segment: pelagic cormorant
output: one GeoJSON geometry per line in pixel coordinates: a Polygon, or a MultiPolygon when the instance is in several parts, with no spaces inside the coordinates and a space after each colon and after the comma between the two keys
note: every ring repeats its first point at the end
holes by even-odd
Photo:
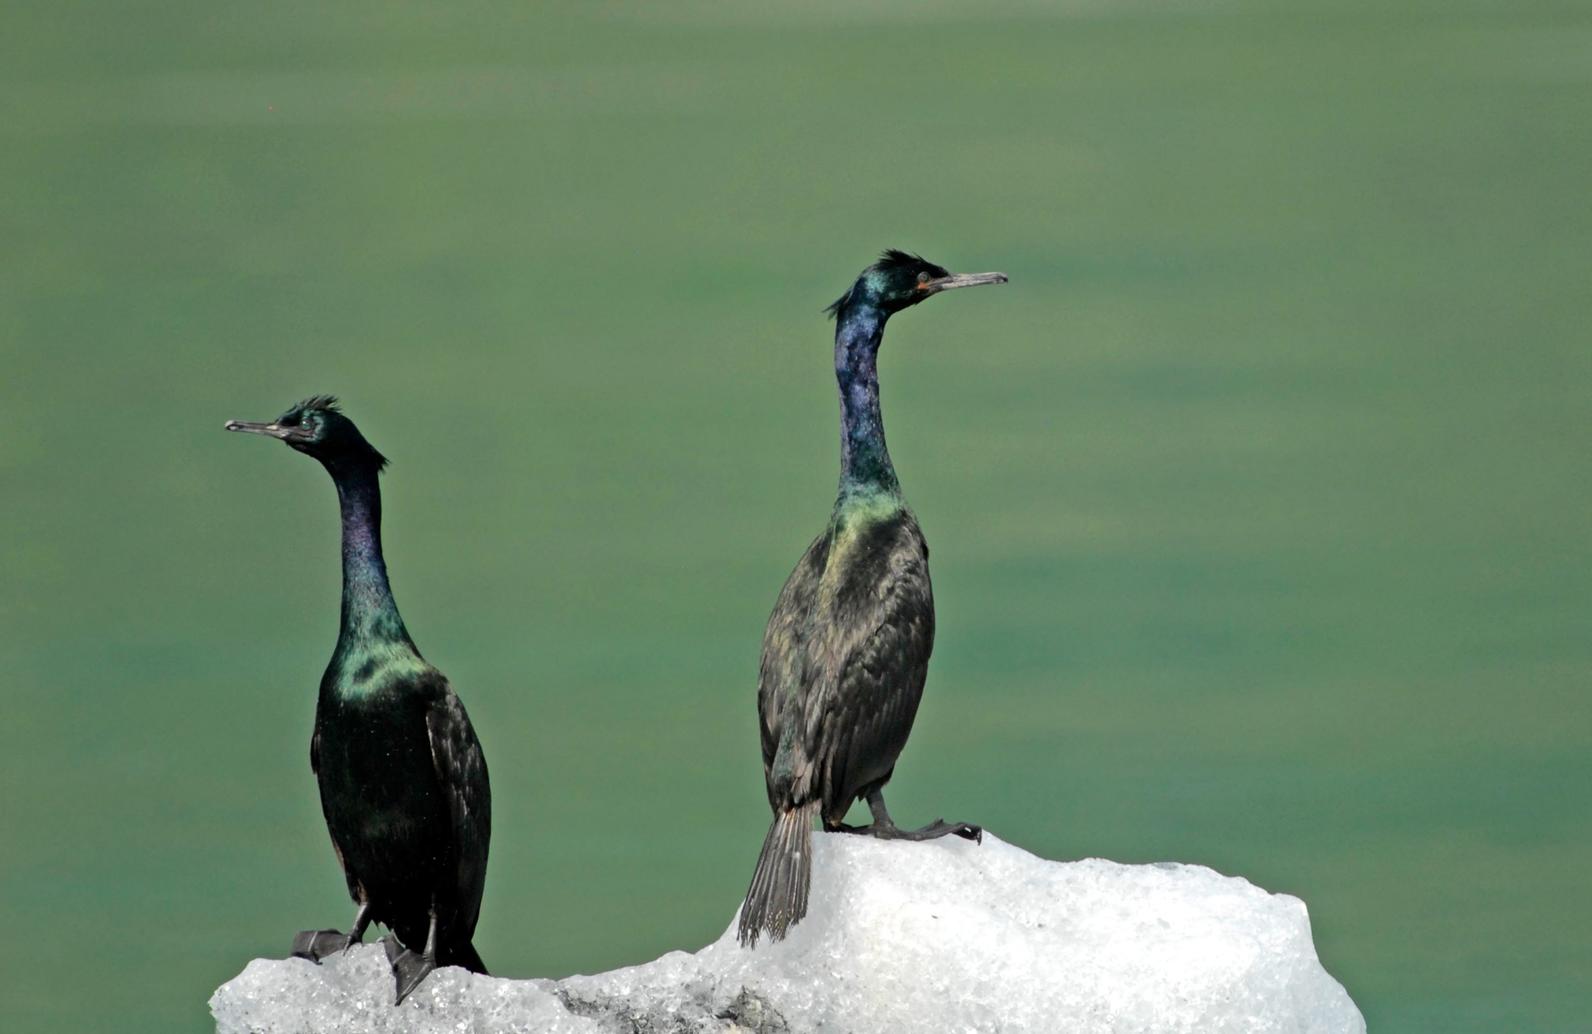
{"type": "Polygon", "coordinates": [[[490,835],[490,791],[486,764],[470,719],[446,677],[423,659],[409,635],[391,593],[380,541],[381,504],[378,477],[386,462],[328,395],[298,403],[271,423],[228,421],[225,429],[271,436],[320,461],[335,481],[341,508],[343,583],[340,630],[335,650],[320,684],[310,755],[329,832],[358,910],[349,934],[333,930],[303,931],[295,939],[292,954],[316,960],[361,941],[370,922],[382,923],[394,932],[383,940],[395,975],[399,1003],[437,966],[457,965],[481,974],[487,972],[472,943],[485,879],[490,835]]]}
{"type": "Polygon", "coordinates": [[[763,930],[776,940],[806,914],[811,870],[811,828],[815,813],[826,828],[889,839],[926,840],[952,833],[972,840],[982,839],[978,825],[937,821],[916,831],[897,828],[881,795],[910,731],[920,700],[934,637],[934,612],[925,539],[901,491],[884,439],[876,363],[888,317],[946,289],[1007,282],[1002,273],[954,274],[919,257],[891,249],[866,270],[828,311],[835,318],[835,367],[840,393],[842,465],[838,495],[828,525],[809,547],[782,588],[765,630],[759,676],[758,705],[767,797],[774,814],[739,918],[740,943],[753,947],[763,930]],[[846,826],[843,817],[857,798],[866,798],[874,821],[866,827],[846,826]]]}

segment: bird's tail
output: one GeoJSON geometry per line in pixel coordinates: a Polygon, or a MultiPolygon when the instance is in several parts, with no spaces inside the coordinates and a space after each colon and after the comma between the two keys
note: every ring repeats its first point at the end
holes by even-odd
{"type": "Polygon", "coordinates": [[[819,802],[813,801],[795,808],[778,812],[768,831],[740,914],[738,937],[741,945],[754,948],[761,933],[766,930],[772,940],[777,941],[784,937],[789,926],[801,920],[807,911],[811,872],[811,841],[813,817],[819,802]]]}
{"type": "Polygon", "coordinates": [[[479,974],[487,974],[488,972],[478,953],[471,942],[467,941],[461,946],[456,944],[445,950],[438,950],[438,964],[444,966],[460,966],[471,972],[479,974]]]}

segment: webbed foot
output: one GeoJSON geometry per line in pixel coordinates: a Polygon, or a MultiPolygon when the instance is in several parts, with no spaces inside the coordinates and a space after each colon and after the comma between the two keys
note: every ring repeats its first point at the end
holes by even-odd
{"type": "Polygon", "coordinates": [[[950,834],[981,844],[982,840],[982,828],[978,825],[965,822],[946,823],[942,818],[922,829],[913,833],[922,835],[913,837],[917,839],[931,839],[950,834]]]}
{"type": "Polygon", "coordinates": [[[926,841],[949,835],[954,835],[979,843],[982,839],[982,828],[974,824],[963,822],[947,823],[941,819],[918,829],[904,830],[888,822],[878,822],[865,826],[838,825],[836,831],[865,835],[887,840],[926,841]]]}
{"type": "Polygon", "coordinates": [[[425,954],[404,948],[394,935],[389,935],[382,940],[395,977],[396,991],[395,1006],[399,1004],[420,985],[427,975],[436,968],[434,959],[425,954]]]}
{"type": "Polygon", "coordinates": [[[942,818],[916,830],[903,830],[896,826],[890,816],[882,796],[881,788],[876,786],[868,790],[866,797],[874,822],[867,826],[850,826],[841,824],[831,827],[838,831],[867,835],[880,839],[918,841],[932,840],[950,834],[978,843],[982,842],[982,829],[979,825],[964,822],[946,823],[942,818]]]}
{"type": "Polygon", "coordinates": [[[345,950],[358,942],[358,938],[334,929],[301,931],[295,936],[290,956],[308,959],[318,964],[322,959],[345,950]]]}

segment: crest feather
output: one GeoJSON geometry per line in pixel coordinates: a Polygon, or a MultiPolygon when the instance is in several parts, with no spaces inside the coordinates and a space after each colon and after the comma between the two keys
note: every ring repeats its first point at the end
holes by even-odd
{"type": "Polygon", "coordinates": [[[314,410],[324,412],[341,413],[339,400],[336,396],[328,394],[318,394],[309,397],[296,404],[293,408],[300,411],[314,410]]]}
{"type": "Polygon", "coordinates": [[[933,265],[920,256],[899,249],[891,248],[882,252],[879,259],[875,264],[875,268],[883,270],[899,266],[933,265]]]}

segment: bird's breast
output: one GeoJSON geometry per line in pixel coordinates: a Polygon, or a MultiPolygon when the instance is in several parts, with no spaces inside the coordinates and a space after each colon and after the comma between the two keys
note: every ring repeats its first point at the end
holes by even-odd
{"type": "Polygon", "coordinates": [[[341,707],[318,722],[319,785],[328,821],[347,837],[405,838],[412,833],[423,834],[443,812],[428,734],[422,717],[417,721],[402,708],[382,710],[341,707]]]}
{"type": "Polygon", "coordinates": [[[335,695],[343,699],[353,701],[378,697],[418,680],[430,670],[430,666],[406,643],[378,641],[340,646],[327,671],[327,680],[335,695]]]}

